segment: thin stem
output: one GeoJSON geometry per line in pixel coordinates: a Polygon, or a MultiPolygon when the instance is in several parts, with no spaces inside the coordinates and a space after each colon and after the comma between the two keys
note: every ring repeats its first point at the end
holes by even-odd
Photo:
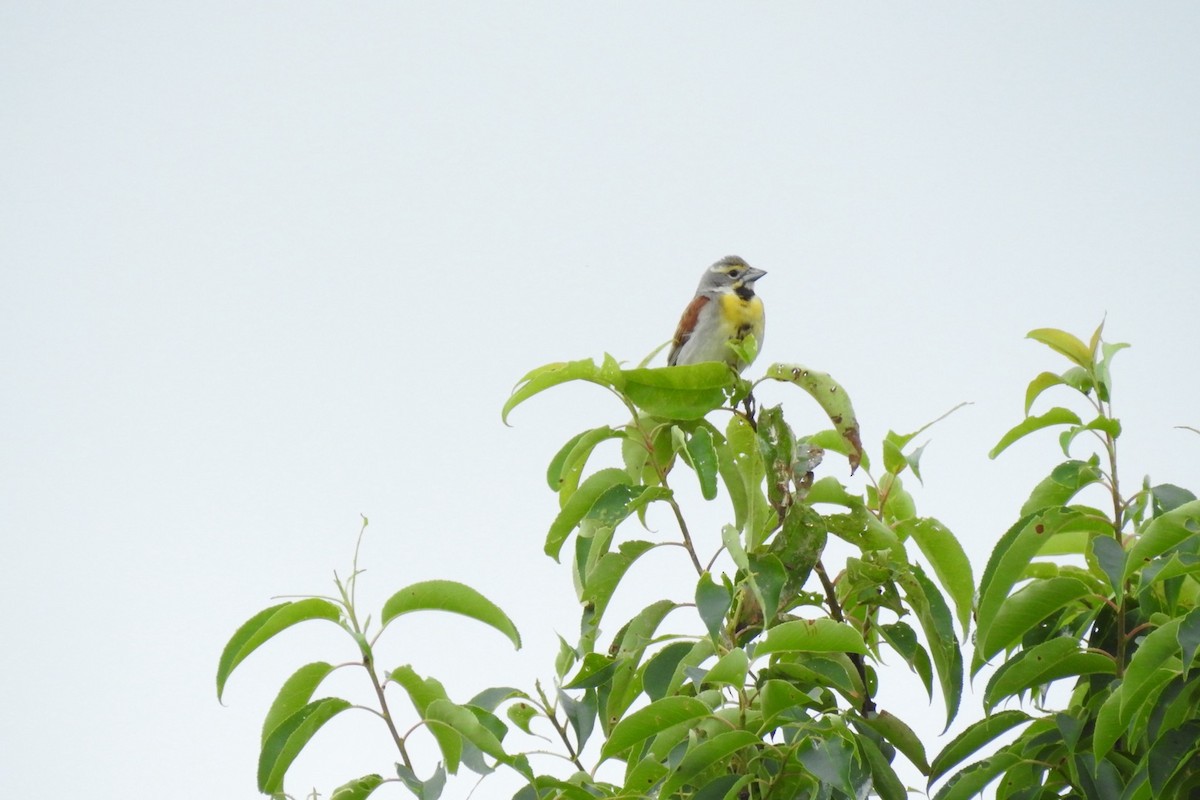
{"type": "Polygon", "coordinates": [[[541,686],[540,682],[536,682],[536,689],[542,702],[542,708],[551,724],[563,742],[569,754],[569,759],[577,768],[581,772],[588,772],[579,760],[577,752],[570,742],[565,727],[558,722],[555,711],[541,686]]]}
{"type": "Polygon", "coordinates": [[[405,766],[412,771],[413,767],[405,746],[404,739],[399,733],[390,714],[384,689],[379,681],[375,671],[373,656],[369,650],[364,652],[363,665],[367,671],[379,702],[382,716],[395,743],[405,766]]]}
{"type": "MultiPolygon", "coordinates": [[[[704,571],[694,547],[686,522],[678,505],[673,497],[668,497],[667,500],[675,516],[683,538],[686,549],[698,574],[703,574],[704,571]]],[[[665,478],[665,474],[663,477],[663,486],[667,489],[665,478]]]]}
{"type": "MultiPolygon", "coordinates": [[[[814,569],[824,589],[831,618],[843,624],[846,620],[843,611],[836,597],[836,586],[829,577],[821,560],[817,559],[814,569]]],[[[847,655],[856,668],[864,687],[864,696],[861,711],[864,717],[868,717],[877,709],[869,692],[866,671],[862,656],[857,653],[848,653],[847,655]]]]}

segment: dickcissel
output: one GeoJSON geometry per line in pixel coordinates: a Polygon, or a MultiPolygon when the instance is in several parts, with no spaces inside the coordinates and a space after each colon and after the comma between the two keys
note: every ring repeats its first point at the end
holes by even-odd
{"type": "Polygon", "coordinates": [[[749,365],[730,348],[752,333],[760,349],[763,341],[765,322],[763,303],[754,290],[754,283],[767,272],[752,267],[739,256],[728,256],[713,264],[704,272],[694,297],[684,312],[676,331],[668,358],[669,366],[686,365],[712,361],[725,362],[740,372],[749,365]]]}

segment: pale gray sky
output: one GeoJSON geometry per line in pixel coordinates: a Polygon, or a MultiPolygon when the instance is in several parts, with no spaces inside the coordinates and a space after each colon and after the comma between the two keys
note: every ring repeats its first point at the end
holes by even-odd
{"type": "MultiPolygon", "coordinates": [[[[759,285],[770,320],[762,361],[797,361],[834,374],[852,394],[872,448],[889,427],[910,431],[964,399],[975,402],[934,429],[916,502],[964,539],[977,570],[1036,480],[1057,461],[1051,436],[988,461],[985,453],[1021,413],[1025,381],[1060,362],[1022,335],[1042,325],[1088,334],[1107,312],[1110,338],[1134,343],[1115,364],[1127,480],[1152,476],[1196,489],[1200,438],[1171,426],[1200,424],[1196,362],[1200,224],[1200,8],[1191,3],[763,3],[735,8],[711,3],[105,3],[0,4],[0,563],[4,563],[0,795],[253,797],[259,723],[280,682],[303,662],[354,655],[330,625],[295,629],[252,656],[231,679],[223,709],[212,692],[217,656],[230,633],[277,594],[330,591],[331,569],[347,571],[361,512],[369,516],[363,599],[377,606],[396,588],[435,576],[467,581],[499,602],[520,626],[527,648],[514,654],[502,636],[460,619],[403,620],[385,638],[383,662],[441,676],[459,701],[493,683],[528,688],[551,677],[557,630],[573,639],[576,609],[568,571],[541,555],[542,536],[557,507],[541,476],[556,448],[578,429],[622,421],[621,408],[593,387],[567,387],[522,406],[504,429],[498,411],[518,376],[544,362],[603,354],[635,361],[669,336],[705,265],[731,252],[770,272],[759,285]]],[[[343,714],[296,764],[289,790],[301,795],[393,763],[379,722],[343,714]]],[[[655,587],[613,606],[612,622],[661,596],[690,593],[689,566],[657,553],[630,573],[655,587]]],[[[915,681],[900,673],[880,700],[934,740],[941,704],[926,709],[915,681]]],[[[824,426],[815,404],[782,386],[761,399],[784,402],[800,431],[824,426]]],[[[701,538],[714,548],[724,505],[696,511],[701,538]]],[[[358,675],[344,674],[328,690],[355,693],[358,675]]],[[[978,718],[978,702],[966,697],[960,721],[978,718]]],[[[510,796],[500,780],[474,796],[510,796]]]]}

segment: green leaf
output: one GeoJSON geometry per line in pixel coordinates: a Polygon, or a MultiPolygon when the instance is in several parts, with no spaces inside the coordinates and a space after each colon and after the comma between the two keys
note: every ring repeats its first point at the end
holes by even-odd
{"type": "Polygon", "coordinates": [[[557,492],[561,488],[563,469],[568,457],[577,444],[585,437],[595,432],[589,429],[574,436],[565,443],[555,455],[548,466],[546,476],[547,484],[551,490],[557,492]]]}
{"type": "Polygon", "coordinates": [[[582,689],[593,688],[608,681],[616,670],[620,662],[614,658],[598,653],[588,653],[584,658],[579,670],[569,682],[563,685],[562,689],[582,689]]]}
{"type": "Polygon", "coordinates": [[[425,719],[431,729],[441,726],[450,729],[484,753],[502,762],[509,762],[509,756],[505,753],[499,740],[468,708],[457,705],[447,700],[438,699],[430,703],[426,710],[425,719]]]}
{"type": "MultiPolygon", "coordinates": [[[[393,670],[389,675],[390,680],[400,685],[407,693],[417,713],[421,718],[425,718],[430,704],[438,700],[450,701],[442,684],[433,677],[423,679],[407,664],[393,670]]],[[[444,727],[431,727],[430,731],[437,743],[448,770],[452,775],[457,773],[462,755],[462,740],[455,732],[444,727]]]]}
{"type": "Polygon", "coordinates": [[[1024,712],[1017,710],[1006,710],[994,714],[969,726],[942,749],[933,761],[927,782],[931,785],[955,766],[1001,735],[1015,727],[1030,722],[1033,718],[1024,712]]]}
{"type": "Polygon", "coordinates": [[[709,412],[724,405],[727,390],[732,389],[737,375],[723,362],[707,362],[685,366],[622,370],[625,395],[639,408],[651,415],[668,419],[685,420],[702,418],[709,412]]]}
{"type": "Polygon", "coordinates": [[[560,493],[560,507],[566,504],[572,494],[577,490],[586,464],[597,446],[604,441],[623,437],[626,432],[606,426],[586,431],[571,439],[556,455],[547,470],[547,481],[551,489],[560,493]]]}
{"type": "Polygon", "coordinates": [[[1132,720],[1138,716],[1163,685],[1181,671],[1173,665],[1168,665],[1167,660],[1180,655],[1178,633],[1182,619],[1175,618],[1158,628],[1145,637],[1132,656],[1121,683],[1105,701],[1097,715],[1093,746],[1096,757],[1103,758],[1111,749],[1119,737],[1127,732],[1132,720]]]}
{"type": "Polygon", "coordinates": [[[520,730],[527,734],[533,735],[530,725],[533,719],[541,715],[539,711],[533,706],[525,702],[517,702],[509,705],[505,710],[506,715],[510,721],[514,723],[520,730]]]}
{"type": "Polygon", "coordinates": [[[759,744],[759,738],[750,732],[743,730],[730,730],[716,735],[689,748],[676,768],[657,793],[657,797],[670,797],[694,779],[699,774],[715,764],[725,763],[733,754],[745,748],[759,744]]]}
{"type": "Polygon", "coordinates": [[[1099,536],[1092,539],[1092,548],[1097,561],[1108,579],[1111,586],[1118,595],[1123,591],[1123,579],[1125,564],[1125,552],[1121,545],[1113,537],[1099,536]]]}
{"type": "Polygon", "coordinates": [[[699,426],[687,440],[686,448],[690,458],[691,464],[697,475],[701,487],[702,495],[706,500],[713,500],[717,495],[717,482],[718,462],[711,431],[707,427],[699,426]]]}
{"type": "Polygon", "coordinates": [[[1118,352],[1130,346],[1124,343],[1102,343],[1101,347],[1102,355],[1100,362],[1096,365],[1095,372],[1098,385],[1098,394],[1101,400],[1108,401],[1111,384],[1110,368],[1112,357],[1118,352]]]}
{"type": "Polygon", "coordinates": [[[984,708],[987,713],[1003,700],[1063,678],[1091,674],[1116,674],[1115,660],[1105,654],[1081,652],[1077,641],[1072,637],[1060,636],[1048,640],[1018,654],[1004,662],[989,680],[984,693],[984,708]]]}
{"type": "Polygon", "coordinates": [[[1026,390],[1024,414],[1028,416],[1031,408],[1035,400],[1039,396],[1047,389],[1057,385],[1067,385],[1067,381],[1058,375],[1051,372],[1042,372],[1031,381],[1026,390]]]}
{"type": "Polygon", "coordinates": [[[983,789],[1000,775],[1022,761],[1021,756],[1006,749],[998,752],[992,756],[970,765],[958,773],[934,795],[933,800],[968,800],[981,794],[983,789]]]}
{"type": "Polygon", "coordinates": [[[826,618],[811,620],[794,620],[777,625],[768,630],[765,640],[755,649],[755,657],[782,652],[848,652],[866,654],[867,648],[861,634],[851,626],[826,618]]]}
{"type": "Polygon", "coordinates": [[[446,779],[446,771],[440,763],[429,780],[421,780],[414,771],[402,764],[396,763],[397,776],[419,800],[438,800],[444,788],[446,779]]]}
{"type": "MultiPolygon", "coordinates": [[[[785,574],[784,586],[788,594],[794,595],[802,590],[816,563],[822,556],[827,540],[827,530],[824,518],[809,506],[805,504],[796,504],[789,507],[780,530],[770,543],[770,550],[780,564],[785,574]]],[[[761,559],[756,559],[752,566],[756,575],[755,580],[761,594],[769,594],[763,585],[768,582],[759,576],[775,568],[763,566],[761,559]]],[[[763,600],[769,620],[778,608],[780,593],[776,591],[773,602],[767,602],[768,598],[764,596],[763,600]]]]}
{"type": "Polygon", "coordinates": [[[974,597],[974,584],[971,566],[957,538],[939,521],[933,518],[916,518],[896,523],[895,530],[902,537],[911,537],[929,562],[942,585],[953,600],[965,639],[969,629],[974,597]]]}
{"type": "Polygon", "coordinates": [[[859,425],[848,394],[830,375],[812,370],[798,364],[773,364],[767,369],[765,377],[793,384],[801,388],[814,398],[828,416],[841,437],[848,446],[848,457],[852,473],[861,463],[863,452],[859,425]]]}
{"type": "Polygon", "coordinates": [[[1085,582],[1064,576],[1047,579],[1032,581],[1002,602],[986,630],[981,625],[977,642],[976,658],[983,661],[1018,642],[1023,635],[1044,619],[1076,599],[1087,596],[1091,591],[1085,582]]]}
{"type": "Polygon", "coordinates": [[[674,726],[704,718],[711,714],[709,707],[697,699],[683,696],[672,696],[655,701],[629,715],[615,726],[601,750],[601,759],[607,759],[646,739],[674,726]]]}
{"type": "MultiPolygon", "coordinates": [[[[763,555],[749,556],[749,569],[748,576],[755,596],[762,610],[764,627],[768,627],[778,611],[782,591],[790,576],[782,561],[775,555],[769,553],[763,555]]],[[[797,508],[793,506],[789,511],[797,508]]]]}
{"type": "Polygon", "coordinates": [[[325,698],[307,704],[275,728],[263,744],[258,765],[258,790],[266,795],[282,791],[283,782],[287,769],[316,732],[331,718],[352,706],[348,701],[337,698],[325,698]]]}
{"type": "Polygon", "coordinates": [[[604,367],[598,367],[593,360],[589,359],[548,364],[531,371],[521,378],[502,410],[502,421],[507,425],[507,417],[516,406],[533,396],[551,387],[574,380],[583,380],[609,386],[620,386],[619,374],[611,366],[607,357],[604,367]]]}
{"type": "MultiPolygon", "coordinates": [[[[1023,517],[1004,534],[994,548],[980,581],[976,622],[977,638],[984,640],[997,612],[1014,585],[1023,578],[1027,566],[1047,541],[1061,532],[1082,524],[1084,517],[1079,511],[1063,508],[1049,508],[1023,517]]],[[[977,655],[972,670],[973,675],[983,663],[977,655]]]]}
{"type": "MultiPolygon", "coordinates": [[[[959,643],[954,634],[953,619],[948,606],[934,583],[929,580],[920,566],[913,564],[910,573],[897,576],[897,582],[904,589],[907,602],[919,621],[929,646],[945,704],[947,715],[946,727],[948,727],[957,713],[961,699],[963,680],[963,658],[959,643]]],[[[921,662],[915,662],[918,669],[921,662]]]]}
{"type": "Polygon", "coordinates": [[[732,604],[732,598],[727,588],[715,582],[709,572],[705,572],[699,578],[695,594],[695,598],[697,610],[708,631],[711,638],[717,642],[720,638],[720,633],[724,626],[725,618],[732,604]]]}
{"type": "Polygon", "coordinates": [[[1099,431],[1114,439],[1119,438],[1121,431],[1121,426],[1118,419],[1100,416],[1086,424],[1072,427],[1060,434],[1059,439],[1061,448],[1065,456],[1070,456],[1069,449],[1074,440],[1082,433],[1089,431],[1099,431]]]}
{"type": "Polygon", "coordinates": [[[805,768],[823,783],[837,789],[847,796],[854,797],[856,793],[851,778],[851,767],[854,757],[854,752],[849,742],[840,737],[820,738],[814,736],[804,741],[795,751],[796,757],[805,768]]]}
{"type": "Polygon", "coordinates": [[[757,425],[757,435],[758,445],[766,476],[767,498],[774,509],[782,509],[789,500],[790,487],[795,477],[797,462],[794,434],[783,418],[781,406],[772,406],[759,410],[757,425]]]}
{"type": "Polygon", "coordinates": [[[393,594],[384,604],[382,615],[382,625],[386,627],[395,618],[414,611],[439,610],[472,618],[492,627],[507,636],[517,649],[521,647],[520,635],[509,617],[497,606],[473,588],[461,583],[445,580],[432,580],[413,584],[393,594]]]}
{"type": "Polygon", "coordinates": [[[1154,503],[1155,515],[1161,515],[1197,498],[1191,491],[1171,484],[1159,484],[1149,488],[1154,503]]]}
{"type": "Polygon", "coordinates": [[[331,795],[330,800],[364,800],[378,788],[383,782],[382,776],[377,774],[370,774],[350,781],[336,788],[331,795]]]}
{"type": "Polygon", "coordinates": [[[277,634],[291,626],[310,619],[321,619],[337,622],[341,619],[341,610],[331,602],[316,597],[302,600],[287,602],[267,608],[252,617],[238,629],[226,645],[220,658],[216,680],[218,701],[221,697],[226,681],[236,667],[257,648],[277,634]]]}
{"type": "Polygon", "coordinates": [[[649,542],[641,541],[628,541],[621,544],[617,552],[610,552],[601,557],[596,566],[586,578],[580,600],[592,605],[591,620],[593,624],[598,625],[614,592],[627,571],[640,556],[657,546],[649,542]]]}
{"type": "Polygon", "coordinates": [[[873,791],[883,800],[908,800],[908,792],[884,755],[870,738],[863,736],[856,739],[857,746],[870,767],[873,791]]]}
{"type": "Polygon", "coordinates": [[[1152,520],[1128,552],[1124,576],[1126,580],[1135,572],[1154,558],[1200,532],[1200,501],[1193,501],[1184,504],[1152,520]]]}
{"type": "Polygon", "coordinates": [[[1088,461],[1071,460],[1058,465],[1033,491],[1021,510],[1022,516],[1043,510],[1049,507],[1066,505],[1084,488],[1100,481],[1102,474],[1098,467],[1098,461],[1094,458],[1088,461]]]}
{"type": "MultiPolygon", "coordinates": [[[[726,429],[726,442],[732,456],[729,460],[733,468],[734,480],[741,483],[740,493],[745,499],[743,524],[738,526],[738,530],[746,532],[748,545],[752,549],[756,544],[768,515],[773,515],[762,489],[765,470],[758,444],[757,435],[750,423],[741,415],[732,415],[726,429]]],[[[735,491],[730,487],[731,497],[735,491]]]]}
{"type": "Polygon", "coordinates": [[[672,643],[664,647],[647,661],[643,676],[643,688],[647,696],[652,700],[657,700],[666,696],[671,682],[681,661],[693,650],[694,643],[686,641],[672,643]]]}
{"type": "Polygon", "coordinates": [[[1200,608],[1194,608],[1181,620],[1178,635],[1178,639],[1181,650],[1181,657],[1183,668],[1183,676],[1186,678],[1198,648],[1200,648],[1200,608]]]}
{"type": "Polygon", "coordinates": [[[1050,426],[1067,424],[1078,425],[1081,421],[1078,415],[1068,409],[1060,407],[1056,407],[1039,416],[1027,417],[1020,423],[1009,430],[989,453],[989,458],[994,459],[1009,446],[1030,433],[1050,426]]]}
{"type": "Polygon", "coordinates": [[[901,436],[890,430],[883,440],[883,461],[885,470],[893,475],[897,475],[905,469],[908,465],[905,459],[902,448],[907,442],[907,437],[901,436]]]}
{"type": "Polygon", "coordinates": [[[627,475],[625,471],[617,468],[605,468],[588,477],[569,498],[550,527],[544,546],[544,552],[557,561],[562,547],[568,537],[605,493],[617,486],[624,487],[626,492],[625,503],[629,502],[635,493],[635,488],[627,484],[627,475]]]}
{"type": "Polygon", "coordinates": [[[749,658],[744,650],[737,648],[732,650],[719,659],[704,677],[702,683],[709,684],[729,685],[738,690],[744,685],[749,665],[749,658]]]}
{"type": "Polygon", "coordinates": [[[1057,329],[1049,328],[1040,328],[1029,332],[1026,337],[1044,344],[1073,361],[1077,365],[1086,369],[1091,367],[1093,362],[1093,352],[1083,342],[1073,335],[1057,329]]]}
{"type": "Polygon", "coordinates": [[[560,688],[557,693],[559,703],[576,736],[577,745],[581,748],[585,745],[594,729],[598,708],[598,702],[597,693],[593,690],[586,690],[577,701],[560,688]]]}
{"type": "Polygon", "coordinates": [[[264,743],[270,734],[281,723],[310,702],[317,687],[335,667],[325,662],[313,662],[300,668],[284,683],[264,720],[261,739],[264,743]]]}
{"type": "Polygon", "coordinates": [[[899,718],[886,711],[882,711],[870,716],[862,716],[858,718],[863,724],[871,728],[902,753],[924,775],[929,775],[930,768],[923,745],[913,730],[899,718]]]}
{"type": "MultiPolygon", "coordinates": [[[[652,788],[657,784],[668,774],[669,768],[652,755],[650,755],[637,762],[631,762],[628,766],[623,789],[638,798],[653,796],[652,788]]],[[[594,796],[589,793],[586,797],[579,800],[591,800],[594,796]]],[[[560,800],[555,796],[551,796],[555,800],[560,800]]]]}

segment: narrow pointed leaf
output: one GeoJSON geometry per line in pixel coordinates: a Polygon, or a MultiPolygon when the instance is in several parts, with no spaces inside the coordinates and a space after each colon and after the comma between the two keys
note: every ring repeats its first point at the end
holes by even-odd
{"type": "Polygon", "coordinates": [[[923,744],[912,729],[899,718],[886,711],[882,711],[867,717],[859,717],[859,721],[881,735],[884,739],[895,747],[924,775],[929,775],[930,768],[923,744]]]}
{"type": "Polygon", "coordinates": [[[597,366],[592,359],[562,362],[545,365],[529,372],[520,380],[502,410],[502,421],[507,425],[507,417],[516,406],[544,390],[563,383],[575,380],[584,380],[608,385],[602,368],[597,366]]]}
{"type": "Polygon", "coordinates": [[[989,458],[994,459],[1009,446],[1030,433],[1050,426],[1067,424],[1074,425],[1079,425],[1081,421],[1078,415],[1068,409],[1060,407],[1056,407],[1039,416],[1028,417],[1006,433],[989,453],[989,458]]]}
{"type": "Polygon", "coordinates": [[[1092,545],[1094,555],[1114,591],[1119,594],[1123,591],[1123,579],[1125,564],[1125,552],[1121,545],[1113,538],[1101,536],[1093,538],[1092,545]]]}
{"type": "Polygon", "coordinates": [[[1101,473],[1097,465],[1092,461],[1071,460],[1061,464],[1053,470],[1049,476],[1037,485],[1022,508],[1020,514],[1025,515],[1037,512],[1049,507],[1065,506],[1084,488],[1101,480],[1101,473]]]}
{"type": "Polygon", "coordinates": [[[501,609],[476,590],[462,583],[446,580],[431,580],[410,585],[392,595],[384,604],[381,625],[386,626],[397,617],[417,611],[434,610],[457,614],[471,618],[486,624],[507,636],[518,650],[521,646],[520,635],[512,621],[501,609]]]}
{"type": "Polygon", "coordinates": [[[911,574],[898,576],[897,582],[903,589],[908,604],[918,619],[927,641],[946,709],[947,729],[957,713],[961,699],[963,684],[963,658],[960,645],[954,633],[953,620],[949,607],[937,587],[924,573],[918,564],[911,567],[911,574]]]}
{"type": "Polygon", "coordinates": [[[560,493],[560,506],[564,505],[578,487],[582,474],[591,455],[598,445],[607,440],[620,438],[625,435],[624,431],[605,426],[584,432],[573,438],[557,453],[547,470],[547,482],[551,489],[560,493]]]}
{"type": "Polygon", "coordinates": [[[716,735],[689,748],[673,774],[664,783],[658,793],[659,797],[669,797],[688,783],[696,776],[713,765],[724,762],[732,755],[742,749],[760,743],[759,737],[745,730],[730,730],[716,735]]]}
{"type": "Polygon", "coordinates": [[[697,699],[683,696],[672,696],[653,702],[617,723],[601,750],[601,758],[609,758],[644,740],[669,728],[692,721],[697,721],[710,715],[711,712],[707,705],[697,699]]]}
{"type": "MultiPolygon", "coordinates": [[[[392,670],[388,678],[403,687],[419,716],[425,718],[430,704],[438,700],[449,701],[448,696],[442,684],[434,678],[421,678],[408,664],[392,670]]],[[[457,733],[444,727],[431,727],[430,731],[437,743],[448,770],[452,774],[457,773],[462,755],[462,740],[457,733]]]]}
{"type": "Polygon", "coordinates": [[[286,771],[315,733],[331,718],[351,707],[350,702],[337,698],[324,698],[308,704],[275,728],[263,744],[258,765],[258,788],[261,793],[270,794],[281,791],[286,771]]]}
{"type": "Polygon", "coordinates": [[[980,628],[976,654],[977,658],[985,661],[993,655],[1017,643],[1021,637],[1038,623],[1072,601],[1090,594],[1091,590],[1083,581],[1068,577],[1057,577],[1031,582],[1002,602],[986,630],[980,628]]]}
{"type": "Polygon", "coordinates": [[[226,645],[220,658],[216,679],[218,701],[221,697],[226,681],[236,666],[260,646],[280,632],[297,623],[313,619],[321,619],[336,622],[341,618],[341,610],[334,604],[317,597],[284,603],[265,609],[254,616],[240,627],[226,645]]]}
{"type": "Polygon", "coordinates": [[[1028,416],[1031,408],[1035,400],[1047,389],[1053,386],[1060,385],[1067,385],[1067,383],[1063,378],[1056,374],[1051,372],[1042,372],[1029,383],[1026,392],[1024,413],[1028,416]]]}
{"type": "Polygon", "coordinates": [[[830,375],[795,364],[773,364],[767,369],[766,377],[796,385],[804,390],[815,399],[828,416],[838,433],[848,446],[848,456],[852,473],[862,461],[863,450],[859,425],[848,394],[830,375]]]}
{"type": "Polygon", "coordinates": [[[732,388],[736,380],[736,374],[722,362],[708,362],[686,366],[622,370],[624,393],[636,406],[650,415],[670,419],[687,420],[700,418],[725,404],[726,391],[732,388]]]}
{"type": "Polygon", "coordinates": [[[726,616],[733,602],[728,589],[724,586],[715,582],[709,573],[705,572],[698,580],[695,596],[697,610],[710,636],[715,640],[720,639],[720,633],[724,626],[726,616]]]}
{"type": "Polygon", "coordinates": [[[1075,638],[1062,636],[1041,643],[1010,658],[1001,665],[989,680],[984,692],[984,708],[987,713],[1003,700],[1063,678],[1092,674],[1116,674],[1116,664],[1112,658],[1104,654],[1082,652],[1075,638]]]}
{"type": "Polygon", "coordinates": [[[364,800],[376,790],[383,782],[382,776],[377,774],[370,774],[348,782],[335,789],[330,796],[330,800],[364,800]]]}
{"type": "Polygon", "coordinates": [[[1068,358],[1080,367],[1089,368],[1093,360],[1093,353],[1083,342],[1073,335],[1061,330],[1050,328],[1041,328],[1029,332],[1026,337],[1044,344],[1068,358]]]}
{"type": "Polygon", "coordinates": [[[877,745],[867,736],[857,738],[856,743],[871,771],[872,789],[882,800],[908,800],[909,795],[907,789],[877,745]]]}
{"type": "Polygon", "coordinates": [[[560,550],[566,540],[588,513],[594,504],[609,490],[617,486],[626,486],[631,500],[635,487],[629,486],[627,473],[623,469],[613,468],[605,468],[589,476],[569,498],[550,527],[544,545],[544,553],[558,561],[560,550]]]}
{"type": "Polygon", "coordinates": [[[932,762],[928,783],[931,785],[955,766],[1006,732],[1017,726],[1030,722],[1033,718],[1024,712],[1017,710],[1007,710],[999,712],[969,726],[942,749],[932,762]]]}
{"type": "Polygon", "coordinates": [[[452,730],[484,753],[503,762],[509,759],[497,737],[468,709],[446,700],[435,700],[428,705],[425,716],[426,722],[431,726],[442,725],[452,730]]]}
{"type": "Polygon", "coordinates": [[[712,434],[707,427],[699,426],[687,440],[686,448],[690,458],[692,466],[697,475],[701,488],[702,496],[707,500],[713,500],[717,495],[717,475],[718,469],[717,454],[714,446],[712,434]]]}
{"type": "Polygon", "coordinates": [[[261,741],[265,742],[269,735],[285,720],[310,702],[317,687],[335,667],[325,662],[314,662],[299,668],[284,684],[264,719],[261,741]]]}
{"type": "Polygon", "coordinates": [[[959,622],[965,638],[969,629],[975,590],[971,566],[959,541],[941,522],[933,518],[916,518],[898,523],[895,528],[899,535],[912,537],[932,567],[940,583],[946,590],[954,604],[959,622]]]}
{"type": "Polygon", "coordinates": [[[1185,503],[1151,521],[1137,541],[1128,552],[1124,577],[1127,581],[1135,571],[1145,566],[1151,559],[1160,555],[1200,532],[1200,500],[1185,503]]]}
{"type": "Polygon", "coordinates": [[[810,620],[794,620],[777,625],[768,630],[765,640],[755,649],[755,657],[782,652],[844,652],[866,654],[867,648],[861,634],[851,626],[826,618],[810,620]]]}

